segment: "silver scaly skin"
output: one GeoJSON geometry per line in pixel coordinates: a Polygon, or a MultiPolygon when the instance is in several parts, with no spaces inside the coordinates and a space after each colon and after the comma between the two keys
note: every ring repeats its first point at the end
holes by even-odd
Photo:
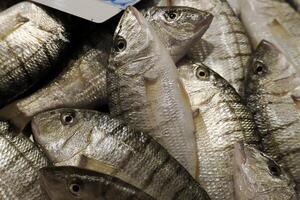
{"type": "MultiPolygon", "coordinates": [[[[21,130],[34,115],[43,111],[58,108],[67,107],[86,108],[93,109],[100,105],[107,103],[106,82],[106,67],[108,64],[108,60],[110,49],[112,42],[112,36],[104,31],[102,27],[85,40],[78,51],[62,73],[50,83],[28,97],[18,100],[0,110],[0,117],[10,121],[21,130]]],[[[202,36],[204,32],[208,27],[212,19],[212,15],[192,8],[180,7],[173,8],[163,7],[156,7],[149,10],[145,15],[147,20],[152,24],[154,29],[162,35],[162,39],[172,55],[173,59],[177,59],[181,57],[188,51],[187,48],[194,39],[202,36]],[[173,20],[168,16],[172,14],[176,16],[173,20]]]]}
{"type": "Polygon", "coordinates": [[[291,87],[296,87],[299,83],[299,79],[297,82],[297,73],[292,64],[288,62],[279,50],[272,44],[263,40],[257,48],[250,66],[249,67],[247,78],[247,85],[246,98],[250,109],[254,113],[255,121],[263,137],[262,142],[264,148],[264,152],[271,156],[288,173],[293,177],[297,185],[299,195],[300,173],[300,115],[290,94],[291,87]]]}
{"type": "Polygon", "coordinates": [[[150,25],[145,20],[135,8],[131,7],[124,12],[124,14],[115,33],[114,40],[114,44],[107,75],[107,83],[109,100],[112,116],[117,117],[125,121],[132,127],[139,131],[142,131],[152,136],[159,143],[166,148],[173,157],[174,157],[194,176],[196,172],[196,147],[192,114],[189,100],[180,80],[175,64],[150,25]]]}
{"type": "Polygon", "coordinates": [[[237,90],[239,94],[243,96],[244,88],[244,84],[245,70],[251,56],[251,45],[243,26],[226,1],[216,0],[168,0],[171,2],[170,6],[189,6],[212,13],[214,18],[210,27],[200,40],[195,44],[188,55],[192,59],[203,62],[204,64],[212,69],[223,77],[237,90]]]}
{"type": "Polygon", "coordinates": [[[300,72],[300,46],[299,42],[300,38],[300,14],[295,11],[288,3],[282,0],[238,0],[240,10],[241,14],[241,19],[251,39],[254,50],[262,40],[266,40],[276,45],[279,49],[294,66],[299,76],[300,72]]]}
{"type": "Polygon", "coordinates": [[[112,176],[97,172],[81,168],[74,167],[70,166],[65,166],[61,167],[45,167],[40,170],[40,174],[41,184],[43,188],[47,193],[51,200],[74,200],[74,198],[88,200],[102,199],[111,200],[155,200],[153,198],[137,188],[119,179],[112,176]]]}
{"type": "Polygon", "coordinates": [[[112,35],[103,32],[103,29],[102,32],[97,31],[92,34],[89,39],[85,40],[80,48],[70,60],[66,68],[55,79],[45,86],[27,97],[18,100],[6,106],[0,110],[0,117],[11,121],[18,129],[22,130],[35,114],[48,110],[66,107],[89,108],[96,108],[102,104],[107,102],[106,85],[106,70],[105,68],[108,64],[109,52],[112,42],[112,35]]]}
{"type": "Polygon", "coordinates": [[[296,200],[296,193],[294,189],[294,183],[289,177],[283,169],[272,159],[267,155],[256,149],[248,145],[244,144],[235,144],[234,151],[234,159],[233,163],[234,167],[235,198],[237,200],[296,200]]]}
{"type": "Polygon", "coordinates": [[[232,158],[233,149],[236,142],[243,141],[254,145],[259,144],[260,140],[254,121],[253,116],[247,108],[241,98],[232,86],[218,74],[202,64],[187,60],[185,60],[178,64],[179,74],[188,93],[190,98],[192,107],[194,111],[194,121],[196,129],[196,136],[198,160],[197,180],[208,193],[212,200],[230,200],[234,198],[232,158]]]}
{"type": "Polygon", "coordinates": [[[148,135],[140,132],[136,132],[127,126],[121,121],[95,111],[68,109],[60,109],[39,114],[33,118],[32,125],[35,140],[41,145],[50,159],[56,165],[68,165],[91,169],[111,175],[121,179],[126,182],[133,185],[157,199],[161,200],[182,199],[191,199],[208,200],[209,198],[207,194],[185,169],[160,145],[152,138],[148,135]]]}
{"type": "Polygon", "coordinates": [[[22,2],[0,13],[0,98],[0,106],[9,101],[15,98],[29,89],[33,85],[43,78],[52,69],[56,67],[56,62],[68,43],[67,31],[61,22],[51,16],[44,10],[40,7],[30,2],[22,2]]]}
{"type": "Polygon", "coordinates": [[[32,142],[29,139],[22,135],[17,135],[11,130],[11,126],[6,122],[0,121],[0,200],[20,200],[24,199],[29,200],[43,200],[47,199],[45,195],[41,190],[38,175],[38,171],[40,168],[50,165],[47,159],[40,149],[32,142]]]}

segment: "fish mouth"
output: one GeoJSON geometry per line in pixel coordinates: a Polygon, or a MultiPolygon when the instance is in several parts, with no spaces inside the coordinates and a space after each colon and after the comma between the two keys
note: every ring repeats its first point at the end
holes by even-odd
{"type": "Polygon", "coordinates": [[[243,143],[236,143],[234,146],[234,151],[235,163],[240,166],[240,165],[244,165],[246,162],[246,156],[245,147],[243,143]]]}

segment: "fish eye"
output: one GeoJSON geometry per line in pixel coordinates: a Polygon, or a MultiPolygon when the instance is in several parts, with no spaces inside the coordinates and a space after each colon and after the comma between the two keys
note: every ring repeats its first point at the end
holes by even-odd
{"type": "Polygon", "coordinates": [[[260,75],[261,75],[265,72],[266,68],[266,67],[263,63],[263,62],[256,60],[254,63],[254,73],[260,75]]]}
{"type": "Polygon", "coordinates": [[[81,193],[81,188],[80,184],[76,183],[71,183],[69,186],[69,190],[72,194],[77,195],[79,195],[80,191],[81,193]]]}
{"type": "Polygon", "coordinates": [[[268,167],[269,171],[273,176],[278,177],[281,175],[281,170],[279,166],[272,160],[268,160],[268,167]]]}
{"type": "Polygon", "coordinates": [[[125,50],[127,46],[127,42],[126,41],[123,37],[119,36],[115,39],[115,42],[114,47],[115,51],[120,52],[124,51],[125,50]]]}
{"type": "Polygon", "coordinates": [[[165,13],[165,18],[168,20],[172,20],[170,21],[177,19],[178,15],[179,14],[174,11],[168,11],[165,13]]]}
{"type": "Polygon", "coordinates": [[[61,120],[64,125],[69,125],[73,123],[74,123],[75,119],[75,114],[70,112],[68,113],[63,113],[61,116],[61,120]]]}
{"type": "Polygon", "coordinates": [[[207,80],[209,76],[209,71],[201,67],[197,67],[196,70],[196,77],[199,79],[203,80],[207,80]]]}

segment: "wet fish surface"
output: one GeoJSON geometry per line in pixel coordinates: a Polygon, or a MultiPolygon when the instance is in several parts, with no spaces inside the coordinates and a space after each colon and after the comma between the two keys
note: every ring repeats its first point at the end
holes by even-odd
{"type": "Polygon", "coordinates": [[[244,27],[232,10],[226,1],[214,0],[171,0],[169,5],[174,6],[189,6],[212,13],[214,17],[211,25],[207,31],[203,36],[202,39],[195,43],[188,56],[192,59],[203,62],[204,64],[212,69],[223,77],[237,90],[239,94],[243,96],[244,87],[245,70],[251,56],[251,44],[246,34],[244,27]]]}
{"type": "Polygon", "coordinates": [[[132,127],[139,131],[149,134],[159,143],[167,149],[169,153],[173,156],[194,176],[196,172],[196,148],[192,113],[188,97],[179,78],[175,64],[149,24],[145,20],[135,8],[132,7],[126,10],[115,33],[114,40],[114,45],[110,60],[110,64],[107,70],[107,82],[109,102],[112,116],[117,117],[125,121],[132,127]]]}
{"type": "Polygon", "coordinates": [[[246,97],[249,107],[254,114],[255,121],[262,135],[262,143],[264,147],[264,152],[271,156],[285,171],[293,177],[297,185],[299,193],[300,175],[300,116],[297,110],[296,105],[290,95],[290,88],[298,82],[294,81],[298,74],[291,64],[287,62],[282,57],[279,50],[272,44],[266,41],[261,42],[256,51],[248,71],[247,80],[247,86],[246,97]]]}
{"type": "Polygon", "coordinates": [[[56,165],[66,165],[77,166],[94,170],[109,174],[131,184],[157,199],[209,199],[208,195],[184,168],[160,145],[152,138],[146,134],[140,132],[136,132],[127,126],[122,121],[112,118],[107,115],[95,111],[66,109],[60,109],[39,114],[33,118],[32,125],[35,140],[41,145],[52,162],[56,165]]]}
{"type": "Polygon", "coordinates": [[[183,60],[178,65],[179,74],[190,98],[191,103],[194,113],[195,133],[196,137],[198,162],[197,179],[201,185],[205,188],[211,198],[217,200],[229,200],[234,198],[233,172],[232,163],[234,143],[236,142],[243,141],[253,145],[259,144],[260,140],[259,134],[255,125],[253,116],[249,109],[245,106],[245,103],[232,86],[218,74],[203,64],[188,60],[183,60]]]}
{"type": "Polygon", "coordinates": [[[234,150],[234,175],[236,200],[253,200],[251,199],[260,200],[270,199],[275,200],[296,200],[296,194],[294,188],[294,183],[288,176],[282,168],[271,158],[267,155],[260,151],[254,148],[247,145],[241,144],[236,144],[234,150]]]}
{"type": "Polygon", "coordinates": [[[64,167],[45,167],[40,170],[42,186],[52,200],[74,200],[72,199],[77,198],[84,200],[109,199],[114,200],[153,200],[153,198],[135,187],[117,178],[101,173],[93,171],[75,167],[68,166],[64,167]]]}
{"type": "Polygon", "coordinates": [[[241,14],[241,19],[246,28],[247,32],[251,39],[254,50],[262,40],[266,40],[272,43],[278,47],[285,55],[288,60],[292,63],[299,74],[300,70],[300,46],[299,42],[300,36],[300,15],[288,4],[284,1],[272,0],[255,0],[251,1],[243,0],[238,0],[239,5],[241,14]]]}
{"type": "Polygon", "coordinates": [[[17,200],[21,199],[32,200],[42,200],[47,199],[45,195],[41,190],[38,175],[38,169],[50,165],[47,159],[40,149],[33,143],[29,139],[22,135],[16,135],[13,131],[12,127],[6,122],[0,121],[0,190],[0,200],[17,200]]]}
{"type": "Polygon", "coordinates": [[[57,19],[49,14],[42,8],[30,2],[22,2],[0,13],[0,89],[0,106],[15,98],[26,91],[32,86],[47,75],[47,73],[56,67],[55,63],[69,43],[69,40],[67,31],[63,24],[57,19]]]}
{"type": "MultiPolygon", "coordinates": [[[[102,105],[107,104],[106,81],[106,68],[108,64],[108,60],[113,36],[103,30],[103,27],[100,27],[86,39],[82,42],[77,53],[73,57],[63,72],[50,83],[29,96],[12,103],[4,108],[0,110],[0,117],[11,121],[21,130],[35,114],[48,110],[57,108],[68,107],[95,109],[102,105]]],[[[146,14],[146,19],[150,21],[156,31],[160,33],[165,45],[173,56],[173,59],[178,59],[188,51],[186,48],[194,39],[203,35],[211,21],[212,17],[209,13],[200,11],[192,8],[180,7],[173,8],[163,7],[156,7],[149,10],[146,14]],[[169,15],[174,15],[178,17],[171,19],[169,15]]]]}

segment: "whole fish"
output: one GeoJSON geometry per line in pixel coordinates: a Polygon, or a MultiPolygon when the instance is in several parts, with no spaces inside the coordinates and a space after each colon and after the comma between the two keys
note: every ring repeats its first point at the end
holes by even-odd
{"type": "Polygon", "coordinates": [[[51,200],[72,200],[76,199],[92,200],[96,199],[127,200],[153,200],[153,198],[137,188],[117,178],[101,173],[93,171],[69,166],[64,167],[45,167],[40,170],[40,176],[41,184],[44,189],[47,193],[51,200]]]}
{"type": "Polygon", "coordinates": [[[194,176],[196,171],[196,148],[192,113],[188,97],[179,78],[175,64],[152,28],[135,8],[129,7],[125,12],[116,30],[114,38],[114,45],[110,59],[110,64],[107,71],[107,83],[109,100],[112,116],[121,118],[138,131],[142,131],[152,136],[159,143],[163,146],[194,176]]]}
{"type": "Polygon", "coordinates": [[[203,64],[188,60],[178,63],[179,74],[190,98],[191,103],[194,113],[194,119],[196,136],[198,160],[197,180],[205,189],[211,198],[217,200],[230,200],[234,198],[232,158],[233,149],[236,142],[243,141],[254,145],[259,144],[260,140],[254,121],[253,116],[233,87],[224,79],[218,74],[203,64]]]}
{"type": "Polygon", "coordinates": [[[294,183],[288,176],[284,170],[272,159],[268,156],[260,151],[254,148],[247,145],[241,144],[236,144],[234,147],[234,176],[235,190],[236,200],[264,200],[268,199],[277,200],[296,200],[296,194],[294,188],[294,183]]]}
{"type": "Polygon", "coordinates": [[[47,199],[45,195],[42,191],[40,187],[38,175],[38,171],[40,168],[50,165],[47,159],[41,150],[33,143],[27,138],[21,134],[17,136],[13,131],[12,127],[6,122],[0,121],[0,200],[19,200],[23,199],[30,200],[42,200],[47,199]]]}
{"type": "Polygon", "coordinates": [[[284,1],[274,0],[238,0],[240,10],[241,14],[241,18],[252,41],[253,47],[256,48],[259,43],[263,40],[267,40],[277,46],[284,54],[287,58],[292,63],[299,74],[300,72],[300,46],[299,42],[300,38],[300,14],[295,11],[289,4],[284,1]]]}
{"type": "Polygon", "coordinates": [[[160,145],[156,141],[146,134],[140,132],[136,132],[127,126],[121,121],[95,111],[68,109],[60,109],[39,114],[33,118],[32,125],[35,140],[41,145],[50,159],[56,165],[68,165],[91,169],[109,174],[131,184],[157,199],[209,199],[208,195],[184,168],[160,145]]]}
{"type": "Polygon", "coordinates": [[[0,106],[13,99],[26,91],[32,86],[47,75],[51,69],[56,67],[56,62],[69,42],[67,30],[59,20],[51,16],[43,9],[33,3],[27,2],[22,2],[0,13],[0,89],[0,106]]]}
{"type": "MultiPolygon", "coordinates": [[[[78,51],[71,60],[68,65],[62,73],[50,83],[28,97],[18,100],[0,110],[0,117],[10,121],[21,130],[25,127],[28,122],[34,115],[43,111],[58,108],[67,107],[86,108],[93,109],[107,103],[106,82],[106,67],[108,63],[109,52],[112,45],[112,36],[104,31],[102,27],[97,30],[87,39],[83,42],[78,51]]],[[[188,50],[186,49],[195,38],[201,37],[210,24],[212,19],[212,15],[206,12],[197,10],[192,8],[180,7],[169,8],[167,7],[156,7],[151,9],[145,14],[147,19],[153,26],[155,30],[159,33],[169,51],[173,54],[173,59],[177,59],[188,50]],[[171,19],[168,15],[175,15],[176,19],[171,19]]]]}
{"type": "Polygon", "coordinates": [[[246,98],[248,102],[248,105],[254,114],[255,121],[262,135],[262,143],[264,147],[264,152],[271,156],[274,160],[280,164],[286,172],[292,175],[297,185],[299,194],[300,174],[300,115],[293,100],[290,95],[290,87],[296,84],[295,79],[297,75],[296,71],[293,66],[284,59],[282,57],[279,51],[270,42],[262,41],[259,45],[255,53],[247,74],[246,98]]]}
{"type": "Polygon", "coordinates": [[[223,77],[237,90],[239,94],[243,96],[244,86],[245,70],[251,56],[251,44],[247,36],[244,28],[238,17],[234,14],[227,1],[215,0],[169,0],[171,6],[189,6],[212,13],[214,17],[211,25],[205,34],[203,35],[202,39],[195,43],[188,56],[192,59],[203,62],[204,64],[212,69],[223,77]]]}

